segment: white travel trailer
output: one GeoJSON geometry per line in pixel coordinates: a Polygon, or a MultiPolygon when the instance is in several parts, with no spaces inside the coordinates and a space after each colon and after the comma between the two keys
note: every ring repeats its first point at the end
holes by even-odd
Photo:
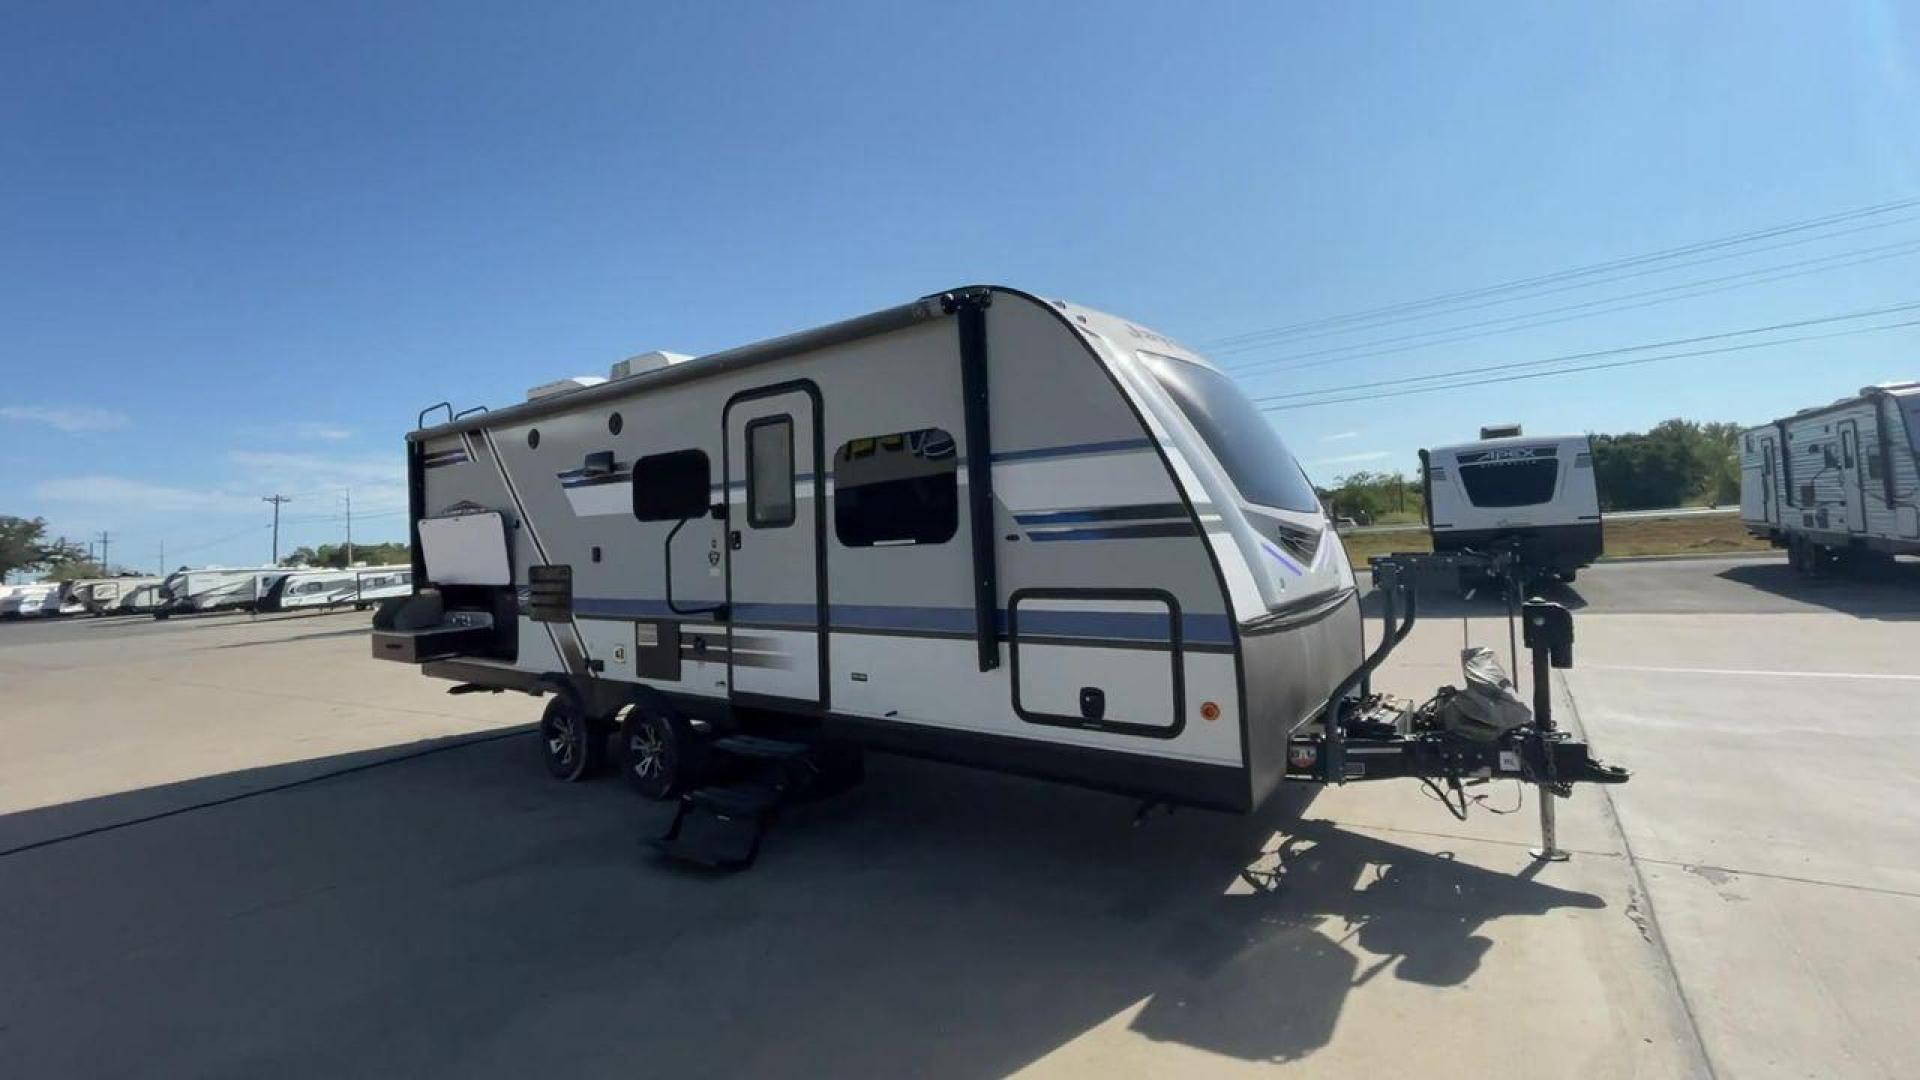
{"type": "Polygon", "coordinates": [[[384,604],[375,618],[373,653],[475,689],[551,693],[540,740],[552,773],[570,780],[589,770],[617,724],[626,776],[651,797],[682,795],[681,814],[758,822],[800,782],[776,766],[756,785],[699,786],[708,756],[779,762],[816,750],[822,773],[849,759],[823,750],[871,747],[1072,782],[1161,801],[1247,812],[1289,778],[1338,782],[1466,767],[1496,775],[1618,780],[1574,742],[1467,743],[1355,693],[1404,628],[1366,654],[1355,577],[1308,481],[1267,419],[1218,367],[1137,323],[1012,290],[979,288],[932,296],[867,316],[697,359],[624,363],[607,382],[544,394],[512,408],[449,419],[408,436],[415,596],[384,604]]]}
{"type": "Polygon", "coordinates": [[[1749,532],[1787,550],[1793,567],[1813,573],[1832,562],[1882,559],[1901,554],[1920,554],[1920,380],[1864,387],[1856,394],[1743,432],[1739,442],[1742,477],[1741,515],[1749,532]]]}
{"type": "Polygon", "coordinates": [[[292,572],[286,568],[266,568],[179,570],[169,575],[160,586],[160,604],[152,610],[154,619],[164,619],[177,614],[195,614],[223,610],[250,610],[282,578],[292,572]]]}
{"type": "Polygon", "coordinates": [[[38,618],[59,614],[62,594],[60,582],[36,582],[14,587],[14,591],[0,603],[0,615],[10,618],[38,618]]]}
{"type": "Polygon", "coordinates": [[[163,602],[160,592],[162,578],[141,579],[138,584],[122,588],[120,598],[106,614],[131,614],[150,613],[163,602]]]}
{"type": "Polygon", "coordinates": [[[364,608],[380,600],[411,594],[412,566],[383,566],[341,569],[301,570],[286,574],[273,584],[259,601],[259,611],[312,610],[348,605],[364,608]]]}
{"type": "Polygon", "coordinates": [[[1515,424],[1504,428],[1483,428],[1480,441],[1420,451],[1427,492],[1427,520],[1435,552],[1512,550],[1522,573],[1531,579],[1554,578],[1568,582],[1600,556],[1603,544],[1602,521],[1588,436],[1525,437],[1515,424]]]}
{"type": "MultiPolygon", "coordinates": [[[[126,577],[75,580],[66,584],[66,601],[77,607],[77,613],[87,613],[95,616],[127,612],[123,606],[131,593],[143,586],[157,586],[163,580],[156,577],[126,577]]],[[[153,595],[150,589],[147,595],[153,595]]]]}

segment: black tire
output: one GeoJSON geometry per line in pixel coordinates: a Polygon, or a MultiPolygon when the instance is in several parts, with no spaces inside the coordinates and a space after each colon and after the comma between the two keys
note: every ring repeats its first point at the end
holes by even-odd
{"type": "Polygon", "coordinates": [[[630,712],[617,737],[622,775],[636,792],[651,800],[665,800],[675,797],[696,785],[705,770],[706,746],[687,719],[675,713],[635,707],[630,712]]]}
{"type": "Polygon", "coordinates": [[[1570,584],[1576,581],[1578,574],[1578,568],[1563,570],[1556,572],[1554,576],[1556,580],[1562,583],[1570,584]]]}
{"type": "Polygon", "coordinates": [[[555,695],[542,713],[539,730],[542,755],[550,776],[566,782],[576,782],[590,775],[604,760],[604,738],[573,696],[564,693],[555,695]]]}

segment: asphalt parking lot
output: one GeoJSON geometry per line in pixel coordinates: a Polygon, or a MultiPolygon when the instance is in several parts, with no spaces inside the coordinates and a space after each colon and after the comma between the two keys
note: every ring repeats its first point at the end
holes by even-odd
{"type": "MultiPolygon", "coordinates": [[[[546,780],[528,729],[539,703],[520,695],[450,697],[406,667],[367,660],[366,615],[61,622],[0,627],[0,1075],[922,1075],[1221,1075],[1283,1066],[1318,1075],[1537,1076],[1898,1076],[1920,1052],[1909,1016],[1920,943],[1920,731],[1920,565],[1871,581],[1801,582],[1774,558],[1607,563],[1558,598],[1577,609],[1576,667],[1560,683],[1562,716],[1636,777],[1621,789],[1580,791],[1559,809],[1567,864],[1533,865],[1534,805],[1457,822],[1409,782],[1290,792],[1252,819],[1184,811],[1134,824],[1129,800],[939,765],[876,757],[855,793],[792,814],[749,873],[721,878],[664,867],[645,848],[669,815],[610,780],[572,786],[546,780]]],[[[1488,599],[1434,602],[1378,685],[1409,696],[1456,679],[1462,638],[1505,648],[1505,622],[1488,599]]],[[[1487,808],[1515,807],[1513,788],[1496,787],[1487,808]]]]}

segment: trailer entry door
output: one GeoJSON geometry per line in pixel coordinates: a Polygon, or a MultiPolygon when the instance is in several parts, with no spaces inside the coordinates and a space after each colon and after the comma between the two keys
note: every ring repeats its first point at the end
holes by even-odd
{"type": "Polygon", "coordinates": [[[1769,438],[1761,441],[1762,454],[1763,520],[1777,525],[1780,521],[1776,495],[1776,465],[1775,448],[1773,440],[1769,438]]]}
{"type": "Polygon", "coordinates": [[[823,533],[824,485],[817,392],[810,382],[781,384],[736,395],[724,409],[727,498],[727,590],[731,626],[728,655],[730,693],[737,699],[778,699],[767,703],[776,707],[823,706],[825,635],[823,533]]]}
{"type": "Polygon", "coordinates": [[[1841,447],[1841,467],[1848,528],[1850,532],[1864,532],[1866,528],[1865,475],[1864,463],[1861,459],[1857,421],[1847,420],[1840,425],[1841,447]]]}

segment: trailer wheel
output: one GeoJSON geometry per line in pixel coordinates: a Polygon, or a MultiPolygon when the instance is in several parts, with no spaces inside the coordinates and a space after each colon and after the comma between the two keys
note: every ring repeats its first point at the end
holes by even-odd
{"type": "Polygon", "coordinates": [[[603,756],[600,750],[604,741],[580,705],[570,694],[555,694],[543,712],[539,728],[543,755],[549,774],[562,781],[573,782],[583,779],[599,764],[603,756]]]}
{"type": "Polygon", "coordinates": [[[1789,567],[1798,574],[1806,575],[1811,573],[1808,557],[1808,546],[1804,538],[1796,535],[1789,537],[1788,546],[1788,557],[1789,567]]]}
{"type": "Polygon", "coordinates": [[[673,712],[634,707],[620,731],[619,744],[622,773],[635,791],[649,799],[666,800],[692,787],[703,768],[706,747],[687,719],[673,712]]]}

